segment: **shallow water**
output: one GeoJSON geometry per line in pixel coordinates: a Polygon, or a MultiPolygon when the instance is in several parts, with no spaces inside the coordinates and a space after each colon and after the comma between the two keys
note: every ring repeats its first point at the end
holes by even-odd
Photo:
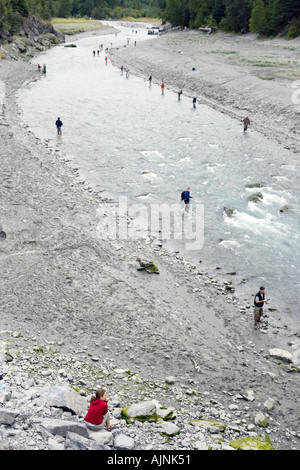
{"type": "Polygon", "coordinates": [[[299,163],[294,154],[250,129],[244,134],[239,122],[198,103],[197,108],[193,110],[191,98],[183,95],[179,102],[176,94],[167,88],[163,96],[159,86],[130,74],[129,79],[109,62],[105,64],[105,50],[94,57],[92,53],[102,42],[105,47],[135,47],[133,41],[154,40],[144,28],[132,29],[119,26],[120,33],[76,40],[77,48],[56,47],[36,58],[34,62],[47,63],[47,73],[42,79],[27,86],[20,91],[18,100],[21,107],[24,120],[38,137],[49,140],[66,154],[72,165],[78,168],[83,178],[96,190],[103,191],[102,196],[118,201],[120,196],[127,198],[129,212],[137,219],[136,227],[149,220],[152,208],[151,228],[153,236],[159,236],[158,228],[153,221],[161,203],[181,216],[180,193],[190,185],[193,198],[189,216],[184,215],[184,229],[178,225],[168,233],[164,231],[167,247],[181,252],[203,270],[237,284],[246,279],[248,283],[237,286],[237,291],[242,290],[252,295],[263,283],[274,307],[282,307],[285,313],[299,318],[299,219],[299,163]],[[56,136],[55,121],[59,115],[64,123],[62,137],[56,136]],[[259,190],[264,198],[258,203],[249,202],[248,197],[259,190]],[[233,217],[226,217],[223,206],[230,206],[235,209],[233,217]],[[293,210],[285,213],[278,211],[284,205],[292,206],[293,210]],[[260,188],[247,188],[248,184],[260,183],[260,188]],[[236,276],[224,274],[236,270],[236,276]],[[189,230],[197,244],[191,242],[189,230]],[[136,204],[141,204],[139,215],[136,204]]]}

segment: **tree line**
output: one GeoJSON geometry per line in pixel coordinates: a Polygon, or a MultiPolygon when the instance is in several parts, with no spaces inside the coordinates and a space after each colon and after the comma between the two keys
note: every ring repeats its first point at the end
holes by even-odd
{"type": "Polygon", "coordinates": [[[19,20],[20,16],[26,17],[33,14],[42,19],[49,20],[53,17],[85,17],[97,19],[121,19],[129,16],[135,18],[146,17],[159,18],[166,22],[170,22],[174,26],[197,28],[205,26],[217,27],[225,31],[257,33],[261,35],[270,36],[285,32],[290,38],[300,36],[300,0],[0,0],[0,28],[11,30],[19,20]]]}
{"type": "Polygon", "coordinates": [[[248,31],[262,35],[271,36],[283,32],[288,32],[290,37],[297,37],[300,33],[300,0],[167,0],[165,9],[162,14],[162,17],[174,25],[181,26],[187,26],[191,28],[197,28],[209,25],[218,27],[223,30],[237,32],[248,31]]]}
{"type": "Polygon", "coordinates": [[[20,17],[27,17],[32,14],[43,20],[49,21],[54,17],[69,18],[67,17],[102,19],[121,19],[125,17],[141,18],[143,17],[160,18],[166,4],[166,0],[0,0],[0,29],[7,29],[9,32],[19,20],[20,22],[20,17]]]}

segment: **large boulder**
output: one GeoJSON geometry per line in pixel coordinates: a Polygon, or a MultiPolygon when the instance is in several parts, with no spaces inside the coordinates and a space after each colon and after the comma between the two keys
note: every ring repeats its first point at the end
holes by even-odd
{"type": "Polygon", "coordinates": [[[135,420],[143,422],[146,421],[156,421],[157,419],[156,408],[156,404],[151,401],[140,402],[142,403],[133,404],[122,409],[122,417],[129,423],[135,422],[135,420]]]}
{"type": "Polygon", "coordinates": [[[72,432],[67,432],[65,442],[65,449],[68,450],[110,450],[110,448],[106,446],[101,444],[97,444],[97,443],[91,440],[72,432]]]}
{"type": "Polygon", "coordinates": [[[19,414],[19,412],[18,411],[14,411],[3,408],[1,409],[0,410],[0,424],[8,425],[10,426],[14,425],[15,421],[19,414]]]}
{"type": "Polygon", "coordinates": [[[89,435],[85,425],[79,422],[60,419],[46,418],[41,421],[40,426],[42,429],[54,435],[58,435],[66,438],[67,433],[70,432],[78,434],[83,437],[89,438],[89,435]]]}
{"type": "Polygon", "coordinates": [[[61,385],[59,386],[50,386],[44,390],[40,397],[41,406],[50,407],[56,407],[80,416],[85,415],[87,411],[88,404],[86,398],[82,397],[79,393],[65,385],[61,385]]]}

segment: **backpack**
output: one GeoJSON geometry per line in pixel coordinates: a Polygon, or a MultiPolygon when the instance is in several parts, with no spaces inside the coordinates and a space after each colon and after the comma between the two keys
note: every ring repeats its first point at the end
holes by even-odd
{"type": "Polygon", "coordinates": [[[186,191],[183,191],[181,194],[181,200],[183,200],[187,197],[185,197],[186,195],[186,191]]]}

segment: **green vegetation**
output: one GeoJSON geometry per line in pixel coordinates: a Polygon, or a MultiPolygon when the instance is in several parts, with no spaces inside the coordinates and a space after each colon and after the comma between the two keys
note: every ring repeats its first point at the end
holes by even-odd
{"type": "Polygon", "coordinates": [[[50,21],[56,30],[61,32],[64,34],[70,35],[98,30],[103,25],[97,20],[91,20],[83,18],[54,18],[50,21]]]}
{"type": "Polygon", "coordinates": [[[241,32],[246,32],[250,31],[262,35],[271,36],[282,32],[286,32],[288,38],[293,38],[299,36],[300,32],[300,0],[166,0],[166,7],[162,14],[163,19],[170,22],[174,25],[181,26],[188,26],[194,28],[204,27],[208,25],[218,27],[226,31],[241,32]]]}
{"type": "Polygon", "coordinates": [[[252,32],[264,36],[273,36],[283,32],[289,40],[300,36],[300,0],[0,0],[0,38],[2,30],[6,30],[13,34],[18,30],[22,18],[27,17],[32,14],[41,19],[48,21],[55,17],[66,18],[83,18],[96,20],[107,19],[129,19],[133,21],[142,18],[157,18],[170,23],[174,26],[197,28],[206,26],[217,27],[225,31],[242,32],[252,32]]]}
{"type": "Polygon", "coordinates": [[[266,434],[265,436],[249,437],[242,438],[237,440],[231,441],[229,445],[234,448],[240,450],[274,450],[274,448],[269,437],[266,434]]]}

